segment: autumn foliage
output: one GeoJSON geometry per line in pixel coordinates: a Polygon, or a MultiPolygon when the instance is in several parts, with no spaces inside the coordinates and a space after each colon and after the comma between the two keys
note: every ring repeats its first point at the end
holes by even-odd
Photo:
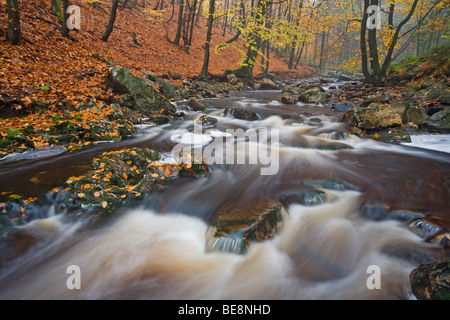
{"type": "MultiPolygon", "coordinates": [[[[199,25],[194,28],[192,44],[188,53],[180,47],[170,43],[176,31],[176,21],[164,22],[172,13],[168,11],[161,12],[163,19],[152,17],[141,8],[125,8],[119,7],[113,33],[105,44],[101,39],[109,18],[111,1],[99,2],[101,10],[95,8],[87,1],[76,0],[70,2],[81,7],[81,30],[70,32],[70,39],[63,37],[59,31],[60,23],[57,17],[51,13],[51,1],[36,0],[26,2],[20,0],[23,45],[15,46],[6,41],[6,3],[0,4],[0,90],[2,97],[19,98],[25,107],[36,99],[56,106],[65,103],[76,105],[87,98],[91,98],[111,93],[102,91],[105,75],[110,65],[121,65],[139,76],[148,71],[172,79],[189,78],[199,75],[202,66],[204,53],[202,47],[205,35],[205,19],[200,19],[199,25]]],[[[238,51],[231,48],[217,52],[211,51],[210,73],[219,74],[230,68],[236,68],[241,56],[238,51]]],[[[213,32],[212,46],[216,45],[228,39],[230,35],[221,36],[222,30],[213,32]]],[[[287,70],[285,63],[274,58],[272,64],[272,70],[277,71],[287,70]]],[[[148,8],[155,5],[148,0],[148,8]]]]}

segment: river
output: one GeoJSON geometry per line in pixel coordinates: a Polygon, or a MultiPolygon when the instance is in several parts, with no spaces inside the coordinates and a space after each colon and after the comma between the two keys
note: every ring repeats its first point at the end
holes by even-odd
{"type": "MultiPolygon", "coordinates": [[[[234,93],[221,98],[201,101],[207,106],[205,114],[218,120],[213,130],[201,143],[208,144],[227,129],[258,130],[262,128],[277,133],[278,143],[265,148],[268,153],[277,150],[276,172],[261,175],[264,165],[246,162],[241,164],[212,164],[210,176],[176,183],[160,195],[157,202],[150,198],[137,207],[117,209],[106,222],[91,228],[82,220],[69,222],[50,206],[41,208],[40,218],[19,227],[13,239],[2,237],[1,255],[12,257],[0,269],[0,299],[384,299],[414,299],[409,283],[409,272],[421,263],[437,257],[448,257],[449,253],[438,244],[425,241],[424,236],[408,224],[409,219],[428,216],[448,224],[450,159],[449,153],[415,146],[387,144],[346,134],[345,127],[340,121],[342,115],[325,106],[301,104],[287,105],[281,103],[281,91],[262,91],[234,93]],[[291,204],[279,232],[271,239],[251,245],[245,254],[205,249],[208,227],[219,209],[229,204],[244,204],[255,200],[276,199],[285,194],[316,184],[326,193],[327,201],[316,205],[291,204]],[[254,121],[235,119],[224,114],[225,108],[243,107],[259,114],[262,119],[254,121]],[[67,285],[68,266],[79,266],[82,288],[70,290],[67,285]],[[378,270],[379,287],[371,288],[372,270],[378,270]]],[[[166,125],[141,127],[135,137],[116,143],[98,144],[73,153],[57,148],[7,157],[0,161],[0,190],[38,196],[51,188],[62,184],[69,176],[81,174],[87,170],[93,157],[101,152],[131,146],[150,147],[160,152],[172,162],[170,151],[201,114],[187,110],[185,118],[166,125]]],[[[251,149],[246,149],[245,160],[251,156],[251,149]]],[[[184,108],[187,102],[178,102],[178,108],[184,108]]],[[[253,142],[244,139],[240,143],[249,144],[253,142]]]]}

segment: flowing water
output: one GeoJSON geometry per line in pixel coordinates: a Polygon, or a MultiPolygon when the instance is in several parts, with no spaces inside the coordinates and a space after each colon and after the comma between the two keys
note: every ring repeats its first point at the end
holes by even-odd
{"type": "MultiPolygon", "coordinates": [[[[450,256],[439,244],[425,241],[424,236],[408,227],[407,218],[428,215],[448,223],[450,157],[448,153],[407,146],[385,144],[348,135],[339,120],[342,115],[325,106],[280,104],[280,91],[259,91],[234,94],[228,97],[205,100],[206,114],[217,119],[214,130],[194,141],[205,146],[229,129],[268,129],[278,133],[279,143],[265,147],[266,152],[278,151],[276,174],[263,175],[261,170],[268,163],[212,164],[210,176],[193,180],[180,180],[156,198],[148,198],[139,207],[119,209],[106,221],[93,227],[83,220],[69,222],[51,207],[43,207],[41,217],[18,228],[12,241],[3,239],[1,247],[2,255],[10,257],[0,270],[0,298],[5,299],[413,299],[409,283],[409,272],[419,264],[432,258],[450,256]],[[325,192],[327,201],[313,205],[291,204],[286,209],[286,215],[279,232],[271,239],[251,245],[245,254],[206,249],[208,227],[219,209],[230,204],[245,204],[255,200],[276,199],[288,193],[318,185],[325,192]],[[224,114],[224,108],[244,107],[259,114],[261,120],[249,121],[235,119],[224,114]],[[80,266],[81,289],[69,290],[67,286],[67,268],[72,265],[80,266]],[[379,271],[380,288],[370,289],[371,269],[374,265],[379,271]],[[379,216],[379,207],[397,211],[397,218],[379,216]]],[[[200,113],[186,111],[186,118],[166,125],[141,128],[135,138],[118,143],[96,145],[71,154],[58,149],[6,158],[0,162],[0,189],[19,193],[38,194],[65,181],[71,175],[81,174],[88,169],[92,157],[104,151],[131,146],[145,146],[160,151],[167,161],[172,161],[170,150],[187,135],[200,113]],[[30,177],[39,177],[39,183],[30,183],[30,177]]],[[[246,145],[245,158],[250,158],[252,139],[245,139],[236,143],[246,145]]],[[[177,104],[182,109],[187,104],[182,102],[177,104]]]]}

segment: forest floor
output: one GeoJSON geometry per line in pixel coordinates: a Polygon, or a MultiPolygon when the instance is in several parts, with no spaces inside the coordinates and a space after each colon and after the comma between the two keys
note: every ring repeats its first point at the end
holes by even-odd
{"type": "MultiPolygon", "coordinates": [[[[0,65],[0,94],[5,98],[23,99],[25,105],[32,98],[55,105],[63,100],[74,105],[85,99],[108,93],[102,91],[108,68],[112,65],[119,65],[128,69],[138,76],[153,73],[176,83],[182,79],[189,79],[199,75],[202,67],[204,55],[203,45],[206,35],[206,19],[200,18],[194,29],[192,43],[189,50],[172,43],[176,33],[177,21],[177,10],[170,22],[166,22],[172,14],[170,6],[160,17],[153,17],[146,13],[144,8],[119,8],[113,32],[106,43],[101,40],[109,18],[110,7],[99,1],[101,9],[96,9],[86,1],[75,0],[70,3],[81,7],[81,29],[70,32],[71,41],[60,34],[58,18],[52,14],[51,1],[36,0],[21,3],[21,25],[24,44],[15,47],[6,41],[6,3],[0,3],[0,65]],[[104,58],[110,65],[93,56],[104,58]]],[[[232,43],[228,48],[215,52],[215,47],[233,36],[227,32],[223,37],[223,28],[215,27],[212,34],[211,53],[209,68],[210,74],[222,74],[227,69],[236,69],[242,56],[238,48],[243,48],[243,44],[239,42],[232,43]]],[[[301,65],[298,70],[289,71],[286,63],[272,54],[270,58],[270,73],[301,74],[311,70],[301,65]]],[[[261,71],[260,65],[255,65],[255,74],[261,71]]]]}
{"type": "MultiPolygon", "coordinates": [[[[119,7],[113,31],[107,42],[101,40],[109,18],[111,7],[103,2],[96,2],[100,7],[91,6],[94,1],[74,0],[70,3],[81,7],[81,30],[70,30],[70,39],[61,36],[59,19],[52,13],[51,1],[39,0],[20,2],[22,44],[18,46],[12,45],[6,40],[7,20],[5,1],[0,1],[0,111],[0,138],[6,138],[9,132],[22,132],[27,129],[46,130],[61,118],[63,111],[71,110],[73,118],[80,114],[76,107],[91,100],[98,100],[99,108],[104,100],[119,98],[105,83],[109,68],[115,64],[132,71],[135,76],[144,76],[152,74],[175,84],[181,83],[183,79],[191,80],[199,75],[203,64],[204,54],[203,44],[206,36],[206,19],[201,16],[193,31],[192,43],[189,49],[173,44],[177,26],[177,9],[173,14],[171,5],[159,17],[144,11],[154,6],[127,8],[119,7]]],[[[235,41],[225,49],[216,51],[215,47],[234,36],[227,32],[223,35],[223,27],[214,27],[212,33],[211,54],[209,66],[209,73],[223,76],[225,69],[238,69],[244,46],[243,41],[235,41]]],[[[312,69],[301,63],[297,70],[289,70],[286,62],[271,53],[269,72],[280,77],[306,77],[313,73],[312,69]]],[[[99,120],[105,117],[104,113],[83,111],[84,119],[99,120]]],[[[32,139],[33,148],[45,147],[49,143],[38,136],[32,139]]],[[[30,145],[22,144],[14,151],[25,151],[30,145]]],[[[255,76],[261,72],[261,66],[257,64],[254,71],[255,76]]],[[[0,150],[0,156],[10,152],[0,150]]]]}

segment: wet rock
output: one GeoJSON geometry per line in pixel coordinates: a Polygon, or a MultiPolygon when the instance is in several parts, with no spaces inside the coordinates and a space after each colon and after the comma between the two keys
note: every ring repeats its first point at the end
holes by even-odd
{"type": "Polygon", "coordinates": [[[313,87],[304,91],[299,95],[298,100],[299,102],[308,103],[314,103],[316,104],[322,102],[323,98],[323,96],[321,88],[317,87],[313,87]]]}
{"type": "Polygon", "coordinates": [[[324,191],[320,190],[308,190],[304,191],[298,192],[293,192],[285,194],[280,197],[280,201],[285,208],[292,204],[298,204],[308,206],[318,205],[324,203],[328,201],[327,195],[324,191]]]}
{"type": "Polygon", "coordinates": [[[64,200],[63,205],[69,209],[80,207],[88,211],[101,210],[110,210],[115,206],[123,202],[133,200],[141,195],[140,190],[135,188],[139,185],[144,176],[149,175],[155,179],[146,182],[155,184],[165,179],[158,175],[154,174],[151,164],[160,159],[159,153],[149,149],[133,148],[116,151],[106,152],[93,159],[91,166],[88,172],[81,176],[69,178],[63,188],[69,190],[69,194],[64,200]]]}
{"type": "Polygon", "coordinates": [[[258,83],[258,85],[257,89],[262,90],[277,90],[279,89],[277,85],[270,79],[266,78],[262,78],[258,83]]]}
{"type": "Polygon", "coordinates": [[[445,109],[437,112],[428,118],[425,123],[426,127],[433,130],[446,132],[450,130],[450,108],[445,109]]]}
{"type": "Polygon", "coordinates": [[[419,134],[419,130],[417,126],[412,123],[408,124],[400,127],[378,130],[374,133],[366,136],[375,140],[384,142],[393,143],[400,143],[407,142],[407,143],[411,142],[411,135],[415,135],[419,134]]]}
{"type": "Polygon", "coordinates": [[[289,95],[283,95],[281,99],[282,103],[287,104],[295,104],[296,102],[294,97],[289,95]]]}
{"type": "Polygon", "coordinates": [[[348,102],[341,102],[343,103],[338,103],[333,105],[331,109],[338,112],[345,112],[353,108],[353,107],[352,103],[348,102]]]}
{"type": "Polygon", "coordinates": [[[205,108],[203,104],[201,104],[197,98],[190,98],[188,105],[195,111],[204,111],[205,108]]]}
{"type": "Polygon", "coordinates": [[[423,264],[411,271],[410,275],[409,275],[412,291],[416,298],[420,300],[450,300],[450,259],[444,259],[423,264]]]}
{"type": "Polygon", "coordinates": [[[363,130],[373,130],[398,126],[411,120],[417,121],[420,125],[423,123],[424,117],[423,119],[424,112],[409,101],[403,100],[405,101],[400,101],[390,104],[363,108],[351,109],[346,112],[343,118],[343,122],[363,130]]]}
{"type": "Polygon", "coordinates": [[[215,251],[221,251],[242,254],[246,253],[249,247],[252,242],[260,242],[269,239],[275,235],[282,225],[284,215],[286,214],[281,203],[268,200],[269,201],[255,202],[241,206],[232,206],[221,209],[207,231],[207,238],[206,249],[208,252],[215,251]]]}
{"type": "Polygon", "coordinates": [[[288,86],[283,88],[282,93],[286,93],[289,94],[297,95],[301,92],[300,91],[298,87],[290,87],[288,86]]]}
{"type": "Polygon", "coordinates": [[[437,235],[442,231],[443,231],[443,227],[436,221],[435,221],[431,218],[422,218],[414,220],[413,221],[409,223],[408,228],[413,232],[422,238],[426,240],[430,240],[437,235]]]}
{"type": "Polygon", "coordinates": [[[302,182],[305,186],[312,187],[320,189],[341,190],[343,191],[348,190],[358,191],[358,189],[350,183],[337,181],[333,180],[322,180],[324,181],[316,180],[306,180],[302,182]]]}
{"type": "Polygon", "coordinates": [[[256,113],[252,111],[240,107],[238,108],[226,108],[224,112],[225,117],[226,116],[230,116],[234,118],[248,121],[252,121],[261,120],[261,117],[256,113]]]}
{"type": "Polygon", "coordinates": [[[188,149],[181,149],[176,160],[177,164],[180,168],[180,175],[183,176],[201,177],[205,177],[209,175],[209,168],[205,161],[204,161],[202,152],[193,148],[188,149]]]}
{"type": "Polygon", "coordinates": [[[392,210],[387,213],[387,218],[393,220],[399,221],[401,222],[408,223],[416,219],[424,218],[426,214],[419,212],[415,212],[407,210],[392,210]]]}
{"type": "Polygon", "coordinates": [[[200,117],[195,121],[204,129],[212,128],[214,127],[218,120],[215,118],[210,116],[204,115],[200,117]]]}

